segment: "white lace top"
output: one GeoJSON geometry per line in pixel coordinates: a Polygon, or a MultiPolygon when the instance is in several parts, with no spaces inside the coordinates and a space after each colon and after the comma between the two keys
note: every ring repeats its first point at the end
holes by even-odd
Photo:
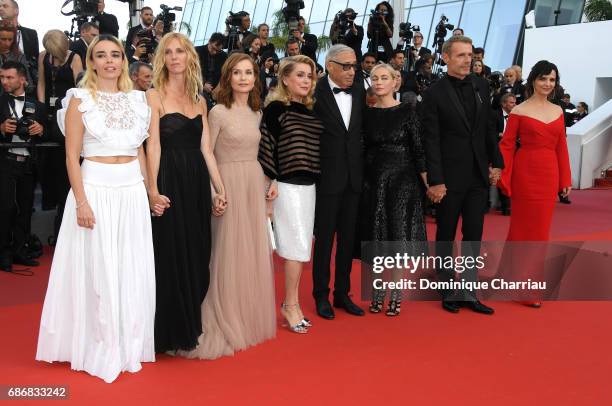
{"type": "Polygon", "coordinates": [[[57,121],[60,129],[65,136],[65,128],[66,112],[71,98],[75,97],[81,100],[78,110],[83,113],[82,118],[85,128],[83,139],[82,157],[97,156],[136,156],[138,149],[147,137],[151,111],[146,102],[145,92],[134,90],[127,93],[122,92],[114,93],[97,92],[97,100],[93,99],[89,90],[78,88],[68,89],[66,96],[62,101],[62,107],[57,113],[57,121]]]}

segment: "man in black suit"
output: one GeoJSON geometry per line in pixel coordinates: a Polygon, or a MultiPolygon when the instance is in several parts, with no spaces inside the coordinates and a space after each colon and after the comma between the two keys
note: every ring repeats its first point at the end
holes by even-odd
{"type": "Polygon", "coordinates": [[[17,1],[13,0],[0,0],[0,16],[3,21],[9,21],[13,26],[17,27],[16,39],[19,49],[25,56],[30,76],[33,81],[32,85],[36,86],[37,80],[37,72],[39,49],[39,43],[37,33],[35,30],[21,26],[18,22],[19,8],[17,1]]]}
{"type": "Polygon", "coordinates": [[[100,34],[109,34],[118,37],[119,27],[117,19],[115,15],[104,12],[105,6],[104,0],[99,0],[98,7],[98,14],[94,17],[93,21],[96,21],[98,25],[100,34]]]}
{"type": "MultiPolygon", "coordinates": [[[[483,79],[469,74],[472,60],[472,40],[463,36],[453,36],[443,44],[442,55],[448,70],[447,76],[437,81],[425,92],[421,114],[424,143],[427,161],[428,195],[434,203],[439,203],[436,216],[437,227],[436,236],[437,246],[436,255],[444,258],[452,255],[458,220],[462,217],[462,257],[472,257],[480,255],[480,242],[482,238],[484,215],[487,205],[489,183],[493,184],[499,179],[503,162],[497,143],[495,124],[491,114],[488,83],[483,79]]],[[[474,292],[468,289],[455,290],[441,290],[443,309],[456,314],[463,305],[479,313],[492,314],[493,310],[478,301],[474,292]]],[[[444,282],[457,279],[453,268],[443,267],[437,271],[440,278],[444,282]]],[[[458,275],[462,280],[477,281],[476,268],[470,267],[458,275]]]]}
{"type": "Polygon", "coordinates": [[[139,32],[148,30],[151,34],[151,37],[154,37],[154,29],[153,24],[154,18],[153,9],[147,6],[143,6],[140,11],[141,24],[130,28],[127,34],[125,43],[126,51],[126,55],[132,48],[133,40],[135,35],[139,32]]]}
{"type": "MultiPolygon", "coordinates": [[[[496,128],[498,135],[498,141],[501,141],[504,132],[509,118],[510,113],[517,103],[517,97],[512,93],[506,93],[501,96],[499,109],[494,110],[496,124],[496,128]]],[[[510,216],[510,199],[502,193],[501,188],[496,188],[500,203],[500,209],[503,216],[510,216]]]]}
{"type": "Polygon", "coordinates": [[[362,82],[354,81],[355,73],[359,68],[354,51],[346,45],[338,44],[331,47],[326,56],[326,67],[328,75],[319,80],[316,87],[314,113],[323,122],[325,130],[320,138],[321,175],[317,188],[315,223],[315,238],[313,268],[313,295],[315,299],[317,315],[332,320],[335,316],[329,300],[330,265],[332,248],[335,234],[337,243],[335,260],[334,307],[345,309],[350,314],[362,316],[364,311],[353,303],[349,296],[350,286],[350,276],[360,193],[362,185],[362,122],[365,105],[365,91],[362,82]]]}
{"type": "Polygon", "coordinates": [[[251,32],[249,30],[251,23],[250,14],[245,11],[240,11],[233,16],[240,18],[241,25],[238,28],[237,37],[233,38],[229,36],[231,28],[229,24],[230,16],[226,21],[226,28],[223,48],[228,49],[228,53],[234,50],[240,50],[243,48],[242,45],[243,40],[249,36],[254,34],[251,32]],[[230,38],[233,41],[230,45],[230,38]]]}
{"type": "MultiPolygon", "coordinates": [[[[410,49],[409,60],[409,69],[416,71],[416,64],[422,57],[426,55],[431,54],[431,50],[423,46],[423,36],[421,32],[415,32],[413,38],[413,45],[410,49]]],[[[398,43],[398,48],[401,48],[399,41],[398,43]]]]}
{"type": "Polygon", "coordinates": [[[340,17],[337,14],[330,29],[330,38],[333,45],[339,43],[344,44],[352,48],[356,55],[358,61],[362,61],[362,45],[364,34],[363,27],[355,24],[355,20],[358,14],[351,8],[347,8],[340,17]],[[341,23],[340,18],[347,22],[346,23],[347,28],[345,32],[341,32],[341,23]]]}
{"type": "Polygon", "coordinates": [[[207,44],[205,45],[194,47],[199,57],[204,87],[204,93],[210,109],[212,107],[212,93],[220,81],[222,67],[228,57],[227,53],[223,51],[223,46],[224,36],[220,33],[213,33],[210,38],[207,44]]]}
{"type": "Polygon", "coordinates": [[[310,57],[316,64],[317,61],[316,53],[318,46],[318,41],[316,36],[312,34],[304,33],[305,25],[305,20],[302,16],[298,20],[298,29],[293,32],[294,37],[298,41],[300,48],[300,54],[310,57]]]}
{"type": "Polygon", "coordinates": [[[35,149],[27,146],[39,141],[43,133],[43,125],[46,115],[45,106],[34,98],[25,94],[26,76],[26,69],[24,65],[17,62],[10,61],[1,66],[0,79],[4,92],[0,98],[0,139],[4,142],[23,143],[24,147],[6,148],[0,149],[0,270],[11,272],[13,263],[36,267],[39,263],[28,255],[24,245],[29,234],[34,195],[34,161],[35,149]],[[18,127],[18,120],[24,116],[31,120],[20,124],[28,127],[18,127]],[[18,130],[23,130],[23,134],[17,136],[18,130]]]}
{"type": "Polygon", "coordinates": [[[87,50],[89,45],[93,39],[99,35],[99,30],[96,24],[90,22],[86,22],[81,25],[79,30],[80,38],[72,43],[70,49],[71,50],[79,55],[81,59],[84,69],[86,69],[87,60],[86,59],[87,50]]]}

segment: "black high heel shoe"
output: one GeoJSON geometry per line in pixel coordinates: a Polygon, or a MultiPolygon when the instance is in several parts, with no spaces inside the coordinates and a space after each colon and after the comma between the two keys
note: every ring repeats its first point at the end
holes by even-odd
{"type": "Polygon", "coordinates": [[[394,289],[391,293],[388,308],[385,314],[388,316],[397,316],[400,314],[401,306],[401,291],[395,290],[394,289]]]}
{"type": "Polygon", "coordinates": [[[384,299],[386,295],[386,290],[377,289],[373,289],[372,292],[372,299],[371,303],[369,307],[369,311],[372,313],[379,313],[382,311],[384,304],[384,299]]]}

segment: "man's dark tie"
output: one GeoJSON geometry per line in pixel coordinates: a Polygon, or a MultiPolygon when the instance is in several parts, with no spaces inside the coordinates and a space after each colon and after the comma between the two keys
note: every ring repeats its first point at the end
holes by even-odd
{"type": "Polygon", "coordinates": [[[9,94],[9,97],[14,100],[23,101],[25,101],[25,97],[24,95],[20,96],[15,96],[11,94],[9,94]]]}
{"type": "Polygon", "coordinates": [[[508,119],[508,115],[504,114],[503,116],[504,120],[507,120],[508,119]]]}
{"type": "Polygon", "coordinates": [[[334,94],[339,94],[337,93],[343,92],[347,94],[351,94],[352,93],[352,89],[350,88],[342,88],[334,87],[333,90],[334,94]]]}

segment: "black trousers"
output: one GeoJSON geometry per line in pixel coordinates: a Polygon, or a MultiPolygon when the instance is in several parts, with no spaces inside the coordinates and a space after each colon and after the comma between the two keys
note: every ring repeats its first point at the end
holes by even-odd
{"type": "MultiPolygon", "coordinates": [[[[439,204],[436,211],[436,221],[437,225],[436,238],[436,255],[443,257],[453,256],[453,250],[458,222],[460,217],[462,218],[462,236],[461,253],[462,257],[479,255],[484,223],[484,215],[488,206],[488,191],[479,175],[475,173],[472,178],[470,187],[462,191],[449,191],[439,204]]],[[[473,282],[477,281],[477,272],[475,268],[466,269],[459,274],[452,268],[441,268],[437,270],[438,277],[441,281],[445,281],[462,279],[473,282]]],[[[444,300],[475,300],[474,292],[467,290],[455,291],[442,289],[441,293],[444,300]]]]}
{"type": "Polygon", "coordinates": [[[31,220],[34,196],[34,166],[31,158],[27,158],[23,163],[9,158],[4,151],[0,156],[0,256],[6,258],[21,250],[31,229],[31,220]]]}
{"type": "Polygon", "coordinates": [[[356,236],[356,225],[360,194],[347,186],[344,192],[336,194],[317,193],[315,216],[315,237],[313,267],[313,295],[315,299],[325,299],[329,297],[330,269],[331,254],[335,235],[336,241],[334,296],[339,297],[348,295],[350,288],[350,276],[354,244],[356,236]]]}

